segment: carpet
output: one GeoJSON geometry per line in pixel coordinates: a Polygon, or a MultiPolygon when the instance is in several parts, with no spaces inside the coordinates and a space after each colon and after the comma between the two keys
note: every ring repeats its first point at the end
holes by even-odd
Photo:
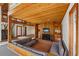
{"type": "Polygon", "coordinates": [[[4,45],[0,45],[0,56],[19,56],[17,54],[13,52],[9,49],[8,48],[6,44],[4,45]]]}

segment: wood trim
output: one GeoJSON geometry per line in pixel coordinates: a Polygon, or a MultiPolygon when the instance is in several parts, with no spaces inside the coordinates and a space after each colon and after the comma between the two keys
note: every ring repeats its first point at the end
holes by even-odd
{"type": "Polygon", "coordinates": [[[26,24],[26,22],[19,22],[15,20],[12,20],[12,23],[19,24],[26,24]]]}
{"type": "Polygon", "coordinates": [[[38,24],[36,24],[35,27],[35,38],[38,38],[38,24]]]}
{"type": "Polygon", "coordinates": [[[11,16],[8,16],[8,42],[11,42],[12,38],[11,33],[11,16]]]}
{"type": "Polygon", "coordinates": [[[8,43],[8,47],[10,48],[21,55],[22,56],[32,56],[34,55],[30,52],[21,48],[17,46],[12,44],[13,43],[8,43]]]}
{"type": "Polygon", "coordinates": [[[16,18],[13,19],[17,19],[16,20],[12,20],[12,23],[18,24],[22,24],[30,26],[34,26],[36,24],[28,22],[24,21],[25,22],[21,22],[15,21],[18,19],[16,18]],[[29,23],[31,24],[28,24],[29,23]]]}
{"type": "Polygon", "coordinates": [[[73,55],[73,34],[74,36],[73,29],[73,23],[72,16],[75,9],[76,7],[76,54],[74,55],[78,55],[78,4],[77,3],[75,4],[74,5],[71,9],[69,13],[69,55],[73,55]]]}
{"type": "Polygon", "coordinates": [[[73,49],[72,51],[73,47],[72,44],[73,46],[73,25],[72,27],[73,23],[72,22],[74,21],[70,20],[73,18],[72,17],[71,18],[72,14],[69,14],[70,19],[69,18],[69,55],[72,55],[73,53],[73,49]]]}
{"type": "Polygon", "coordinates": [[[79,24],[78,15],[78,2],[76,5],[76,15],[77,13],[76,18],[76,56],[78,56],[78,49],[79,51],[78,46],[79,48],[78,43],[79,43],[78,40],[78,35],[79,37],[78,32],[78,25],[79,27],[78,22],[79,24]]]}

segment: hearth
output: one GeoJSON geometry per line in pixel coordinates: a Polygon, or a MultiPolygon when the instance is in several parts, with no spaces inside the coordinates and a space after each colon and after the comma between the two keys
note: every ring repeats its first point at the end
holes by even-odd
{"type": "Polygon", "coordinates": [[[51,42],[52,38],[51,40],[51,35],[49,34],[42,34],[42,39],[45,40],[50,40],[51,42]]]}

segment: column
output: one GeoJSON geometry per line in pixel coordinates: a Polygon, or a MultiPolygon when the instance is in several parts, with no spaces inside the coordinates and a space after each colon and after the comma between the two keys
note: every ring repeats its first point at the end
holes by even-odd
{"type": "Polygon", "coordinates": [[[1,7],[0,5],[0,42],[1,40],[1,34],[2,36],[1,31],[1,20],[2,16],[1,7]]]}
{"type": "Polygon", "coordinates": [[[35,38],[38,38],[38,24],[36,24],[35,27],[35,38]]]}
{"type": "Polygon", "coordinates": [[[8,16],[8,42],[11,42],[12,38],[12,36],[11,29],[12,31],[11,26],[11,16],[8,16]]]}

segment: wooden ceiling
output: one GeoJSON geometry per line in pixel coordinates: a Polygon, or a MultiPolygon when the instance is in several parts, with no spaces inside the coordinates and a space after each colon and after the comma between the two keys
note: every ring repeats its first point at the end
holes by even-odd
{"type": "Polygon", "coordinates": [[[0,3],[0,6],[4,5],[4,3],[0,3]]]}
{"type": "Polygon", "coordinates": [[[26,4],[21,4],[17,6],[17,7],[12,10],[12,16],[19,19],[24,20],[28,22],[29,22],[33,23],[38,24],[46,22],[56,22],[60,23],[62,20],[69,5],[70,4],[64,3],[24,3],[26,4]]]}

